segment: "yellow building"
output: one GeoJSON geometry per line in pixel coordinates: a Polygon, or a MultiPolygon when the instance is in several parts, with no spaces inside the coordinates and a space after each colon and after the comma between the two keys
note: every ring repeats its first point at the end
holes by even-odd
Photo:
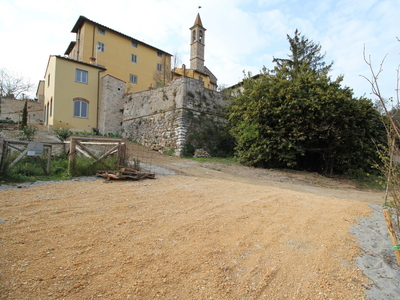
{"type": "Polygon", "coordinates": [[[50,56],[45,75],[44,105],[45,109],[45,124],[53,128],[66,127],[78,130],[91,130],[98,127],[98,118],[100,98],[102,86],[101,80],[104,76],[109,75],[126,83],[125,92],[137,92],[169,83],[170,77],[171,54],[142,42],[84,17],[80,16],[71,31],[76,34],[76,40],[71,42],[63,56],[50,56]]]}
{"type": "Polygon", "coordinates": [[[68,58],[60,56],[50,56],[46,72],[44,92],[45,96],[44,111],[45,119],[43,123],[53,128],[67,128],[92,131],[92,128],[97,128],[97,120],[99,96],[100,78],[107,69],[99,66],[72,60],[68,58]]]}
{"type": "Polygon", "coordinates": [[[204,82],[204,87],[213,90],[217,90],[217,79],[215,75],[204,65],[205,57],[205,33],[206,29],[203,27],[201,19],[199,13],[195,20],[194,25],[190,29],[191,33],[190,38],[190,69],[186,69],[184,65],[183,68],[177,68],[173,70],[175,76],[182,76],[194,78],[204,82]]]}

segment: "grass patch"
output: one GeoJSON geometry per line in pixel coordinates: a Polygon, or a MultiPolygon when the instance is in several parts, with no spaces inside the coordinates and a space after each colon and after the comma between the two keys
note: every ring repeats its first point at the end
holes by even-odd
{"type": "MultiPolygon", "coordinates": [[[[0,176],[0,180],[6,183],[20,183],[24,182],[47,181],[65,180],[66,179],[72,178],[72,176],[68,174],[67,170],[68,166],[68,160],[66,156],[56,156],[52,158],[50,169],[50,175],[46,176],[43,170],[38,161],[35,157],[26,156],[13,167],[9,170],[3,172],[0,176]]],[[[15,153],[12,155],[8,156],[5,165],[5,171],[9,164],[17,157],[19,153],[15,153]]],[[[47,162],[46,157],[42,158],[43,162],[46,166],[47,162]]]]}
{"type": "Polygon", "coordinates": [[[240,163],[233,157],[221,158],[223,157],[210,157],[206,158],[185,158],[188,159],[193,160],[202,163],[218,163],[228,165],[240,165],[240,163]]]}
{"type": "MultiPolygon", "coordinates": [[[[116,155],[105,158],[101,161],[97,162],[92,158],[82,157],[75,157],[75,163],[72,174],[68,174],[68,159],[66,155],[60,155],[52,156],[50,170],[50,175],[46,176],[36,157],[25,156],[14,166],[9,170],[6,169],[11,162],[20,154],[16,152],[7,157],[4,170],[8,170],[0,174],[0,180],[4,183],[16,183],[42,181],[55,181],[69,179],[78,176],[91,176],[95,175],[97,170],[105,169],[108,170],[117,170],[118,168],[117,163],[118,159],[116,155]]],[[[47,158],[46,155],[41,159],[46,166],[47,163],[47,158]]]]}
{"type": "Polygon", "coordinates": [[[381,190],[385,190],[386,186],[386,181],[384,177],[376,175],[367,175],[363,176],[358,176],[354,177],[350,176],[348,179],[358,185],[360,188],[365,189],[381,190]]]}
{"type": "Polygon", "coordinates": [[[72,168],[72,175],[77,176],[91,176],[95,175],[97,170],[118,170],[119,168],[117,164],[118,158],[115,154],[114,156],[110,156],[97,162],[94,158],[90,157],[81,157],[79,156],[75,157],[75,162],[72,168]]]}

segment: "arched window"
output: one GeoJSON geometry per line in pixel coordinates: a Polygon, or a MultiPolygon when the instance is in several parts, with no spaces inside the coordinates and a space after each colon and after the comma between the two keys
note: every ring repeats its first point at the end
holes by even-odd
{"type": "Polygon", "coordinates": [[[75,98],[73,99],[74,105],[74,117],[83,118],[88,118],[88,108],[89,102],[87,99],[81,98],[75,98]]]}
{"type": "Polygon", "coordinates": [[[202,42],[203,37],[203,33],[200,29],[199,38],[199,42],[202,42]]]}
{"type": "Polygon", "coordinates": [[[195,42],[196,40],[196,30],[193,30],[193,35],[192,42],[195,42]]]}

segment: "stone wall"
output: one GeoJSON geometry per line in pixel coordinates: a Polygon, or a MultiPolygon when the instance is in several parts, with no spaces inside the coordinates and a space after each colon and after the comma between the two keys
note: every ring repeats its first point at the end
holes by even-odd
{"type": "Polygon", "coordinates": [[[222,94],[205,88],[202,82],[191,78],[183,77],[172,81],[169,85],[150,90],[137,93],[124,95],[124,110],[122,128],[122,133],[123,137],[131,139],[141,143],[163,151],[169,150],[174,152],[177,155],[181,155],[190,142],[194,148],[202,147],[209,151],[212,151],[213,136],[225,121],[222,115],[222,109],[225,105],[222,94]]]}
{"type": "Polygon", "coordinates": [[[114,77],[109,75],[107,75],[102,78],[101,83],[101,93],[99,106],[98,121],[98,129],[100,133],[105,134],[121,134],[122,128],[123,115],[124,99],[123,99],[125,87],[125,82],[114,77]]]}
{"type": "MultiPolygon", "coordinates": [[[[0,103],[1,112],[0,115],[0,120],[12,120],[15,122],[22,121],[22,111],[25,104],[25,100],[21,100],[1,98],[0,103]]],[[[43,108],[43,104],[35,101],[27,101],[28,117],[28,124],[42,124],[44,116],[43,108]]]]}

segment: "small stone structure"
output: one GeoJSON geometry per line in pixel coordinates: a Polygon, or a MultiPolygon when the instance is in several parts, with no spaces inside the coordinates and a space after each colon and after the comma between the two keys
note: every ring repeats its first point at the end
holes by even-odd
{"type": "Polygon", "coordinates": [[[124,94],[124,102],[122,128],[122,136],[149,146],[154,145],[165,150],[173,151],[175,155],[180,155],[185,151],[185,147],[204,148],[208,153],[212,152],[219,129],[225,122],[222,111],[225,104],[223,94],[203,87],[203,82],[193,78],[183,77],[171,81],[167,86],[131,94],[124,94]]]}
{"type": "Polygon", "coordinates": [[[125,82],[114,77],[110,75],[105,75],[102,79],[101,83],[102,87],[101,89],[102,93],[99,101],[98,126],[99,131],[103,134],[122,134],[123,109],[125,84],[125,82]]]}

